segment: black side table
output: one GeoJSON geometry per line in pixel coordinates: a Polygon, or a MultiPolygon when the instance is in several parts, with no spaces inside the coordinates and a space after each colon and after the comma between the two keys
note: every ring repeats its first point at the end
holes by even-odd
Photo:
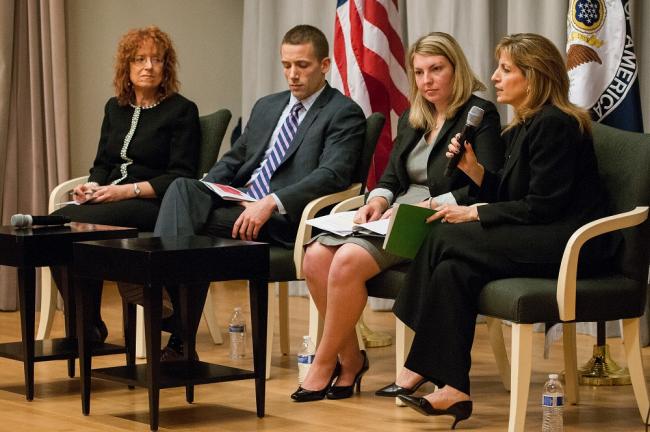
{"type": "MultiPolygon", "coordinates": [[[[74,360],[77,356],[77,347],[75,321],[75,307],[73,289],[69,276],[69,265],[72,259],[72,246],[73,242],[116,238],[137,237],[137,229],[80,223],[72,223],[63,226],[26,228],[20,229],[10,226],[0,226],[0,265],[17,267],[22,337],[22,342],[0,344],[0,356],[24,362],[25,388],[26,399],[32,401],[34,394],[34,362],[64,359],[68,359],[68,376],[74,377],[74,360]],[[66,338],[62,338],[39,341],[34,341],[35,295],[35,268],[41,266],[61,266],[64,282],[60,288],[65,306],[65,322],[66,338]]],[[[124,347],[108,344],[101,344],[94,348],[93,355],[106,355],[124,352],[124,347]]]]}
{"type": "MultiPolygon", "coordinates": [[[[255,379],[257,417],[263,417],[265,400],[266,338],[268,291],[269,245],[264,243],[196,236],[183,237],[159,237],[87,242],[74,244],[74,273],[76,284],[78,322],[84,320],[89,307],[87,294],[82,288],[85,279],[101,279],[143,285],[147,363],[93,370],[91,376],[148,388],[151,430],[157,430],[159,421],[159,391],[163,388],[186,386],[186,400],[190,403],[194,400],[193,385],[247,379],[255,379]],[[210,281],[249,279],[254,371],[206,363],[190,358],[195,348],[195,334],[210,281]],[[174,362],[160,362],[162,291],[164,285],[178,285],[180,289],[181,311],[185,344],[184,349],[185,360],[174,362]]],[[[88,415],[90,410],[90,392],[91,360],[88,340],[83,328],[78,323],[82,406],[83,415],[88,415]]],[[[133,312],[127,314],[127,345],[133,353],[135,329],[133,312]]]]}

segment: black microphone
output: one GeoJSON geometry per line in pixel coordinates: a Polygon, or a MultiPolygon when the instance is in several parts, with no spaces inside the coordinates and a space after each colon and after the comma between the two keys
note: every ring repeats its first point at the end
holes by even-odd
{"type": "Polygon", "coordinates": [[[465,141],[471,143],[473,142],[475,133],[483,118],[484,110],[474,105],[470,110],[467,117],[466,123],[462,131],[458,140],[460,147],[459,152],[449,159],[444,175],[449,177],[456,168],[462,156],[465,149],[464,144],[465,141]]]}
{"type": "Polygon", "coordinates": [[[46,216],[37,216],[18,214],[12,216],[10,221],[11,225],[17,228],[25,228],[30,227],[34,225],[63,225],[72,221],[70,218],[65,216],[52,215],[46,216]]]}

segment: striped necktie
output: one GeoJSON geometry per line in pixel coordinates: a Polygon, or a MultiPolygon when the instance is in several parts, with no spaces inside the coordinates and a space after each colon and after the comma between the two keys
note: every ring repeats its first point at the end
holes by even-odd
{"type": "Polygon", "coordinates": [[[248,193],[256,199],[261,199],[270,193],[270,180],[276,170],[282,162],[295,136],[298,126],[298,113],[303,107],[302,102],[298,102],[292,107],[290,112],[282,126],[272,149],[262,162],[261,167],[257,176],[249,187],[248,193]]]}

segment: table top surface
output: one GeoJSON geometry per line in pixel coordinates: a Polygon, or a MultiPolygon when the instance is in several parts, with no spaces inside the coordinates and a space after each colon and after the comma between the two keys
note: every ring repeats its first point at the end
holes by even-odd
{"type": "Polygon", "coordinates": [[[268,247],[267,243],[224,238],[196,235],[194,236],[177,236],[134,238],[100,240],[96,241],[87,241],[78,243],[76,247],[86,250],[86,247],[115,249],[149,253],[161,253],[180,252],[188,250],[213,249],[216,248],[239,248],[244,247],[248,248],[255,247],[261,248],[268,247]]]}
{"type": "Polygon", "coordinates": [[[204,236],[182,236],[178,237],[152,237],[78,242],[73,244],[73,273],[82,277],[133,283],[144,285],[164,283],[185,283],[240,279],[267,278],[269,265],[269,244],[265,243],[204,236]]]}
{"type": "Polygon", "coordinates": [[[44,237],[42,236],[52,237],[76,235],[105,232],[118,232],[137,233],[137,229],[133,228],[74,222],[72,222],[64,225],[52,226],[37,226],[25,228],[19,228],[5,225],[0,227],[0,237],[5,238],[10,237],[15,238],[44,237]]]}
{"type": "Polygon", "coordinates": [[[138,233],[137,229],[96,224],[78,223],[73,222],[65,225],[55,226],[45,226],[25,228],[16,228],[12,226],[0,226],[0,264],[18,267],[37,267],[49,265],[65,265],[71,261],[73,251],[72,246],[74,242],[115,238],[137,237],[138,233]]]}

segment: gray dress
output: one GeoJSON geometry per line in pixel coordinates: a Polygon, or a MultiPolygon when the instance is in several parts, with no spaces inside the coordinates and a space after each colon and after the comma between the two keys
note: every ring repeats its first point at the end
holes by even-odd
{"type": "MultiPolygon", "coordinates": [[[[406,163],[406,168],[410,181],[410,185],[407,191],[395,199],[395,203],[399,203],[414,204],[425,200],[430,197],[429,189],[427,185],[427,161],[433,145],[427,144],[424,135],[409,154],[406,163]]],[[[387,252],[383,249],[384,238],[380,237],[360,235],[356,236],[341,237],[333,234],[326,233],[316,236],[313,240],[327,246],[340,246],[347,243],[355,244],[365,249],[375,260],[382,271],[399,263],[407,261],[407,259],[387,252]]],[[[380,194],[375,194],[371,193],[368,198],[369,199],[375,196],[383,196],[380,194]]]]}

